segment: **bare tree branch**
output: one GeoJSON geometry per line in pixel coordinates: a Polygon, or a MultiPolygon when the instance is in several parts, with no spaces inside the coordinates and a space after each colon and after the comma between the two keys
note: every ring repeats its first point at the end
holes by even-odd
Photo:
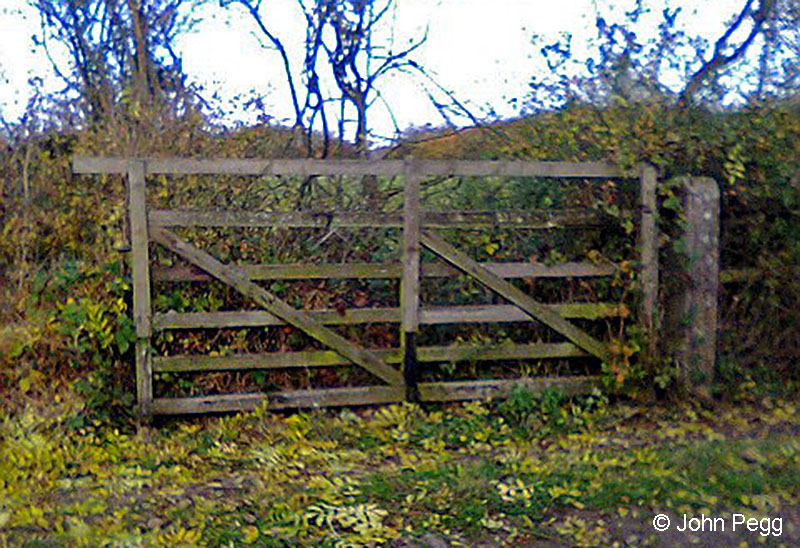
{"type": "Polygon", "coordinates": [[[712,58],[702,65],[690,78],[679,97],[679,104],[685,105],[690,102],[695,94],[708,78],[719,72],[720,70],[741,58],[760,32],[773,7],[774,0],[760,0],[759,8],[754,11],[753,6],[754,0],[747,0],[744,7],[720,38],[716,41],[712,58]],[[748,18],[752,20],[752,26],[748,35],[730,54],[725,55],[725,50],[730,47],[729,41],[732,36],[744,23],[748,18]]]}
{"type": "Polygon", "coordinates": [[[252,0],[220,0],[220,7],[224,8],[232,4],[240,4],[249,14],[260,30],[267,38],[279,53],[282,60],[285,75],[289,89],[295,113],[295,127],[303,127],[303,109],[301,109],[290,60],[282,41],[273,33],[269,30],[260,14],[260,1],[253,3],[252,0]]]}

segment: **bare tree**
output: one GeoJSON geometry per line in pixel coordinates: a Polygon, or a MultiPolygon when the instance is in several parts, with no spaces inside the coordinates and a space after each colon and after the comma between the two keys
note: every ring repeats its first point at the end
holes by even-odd
{"type": "Polygon", "coordinates": [[[800,79],[800,0],[744,0],[721,34],[712,41],[680,23],[686,15],[681,8],[663,8],[656,35],[641,26],[641,17],[651,9],[646,0],[639,0],[631,11],[626,12],[623,19],[614,21],[597,3],[595,17],[597,33],[590,43],[595,53],[585,58],[573,57],[572,35],[568,34],[555,41],[534,37],[550,70],[534,79],[528,104],[535,109],[575,100],[601,104],[615,97],[631,100],[670,97],[683,107],[699,103],[722,104],[735,99],[749,100],[796,93],[800,79]]]}
{"type": "MultiPolygon", "coordinates": [[[[330,118],[336,112],[338,142],[352,141],[359,156],[367,157],[369,149],[369,113],[375,102],[383,99],[376,85],[382,77],[394,71],[410,70],[421,72],[421,67],[413,62],[412,55],[426,40],[425,34],[398,49],[391,37],[385,40],[378,38],[379,31],[385,28],[395,7],[395,0],[295,0],[306,25],[304,42],[305,54],[302,63],[296,60],[295,67],[287,49],[285,39],[270,27],[267,10],[262,0],[219,0],[222,7],[239,5],[249,14],[261,34],[280,56],[287,86],[294,110],[294,126],[304,131],[306,148],[309,155],[318,155],[313,145],[314,132],[319,131],[322,136],[322,147],[318,154],[325,158],[331,151],[330,118]]],[[[392,109],[388,101],[383,101],[385,108],[392,109]]]]}
{"type": "Polygon", "coordinates": [[[192,20],[181,12],[180,8],[193,0],[28,0],[39,13],[41,20],[41,32],[38,39],[51,61],[57,75],[63,80],[66,90],[77,93],[86,118],[94,124],[113,116],[121,99],[138,107],[151,105],[162,100],[169,94],[182,88],[184,81],[180,57],[174,50],[175,37],[191,26],[192,20]],[[59,63],[51,51],[54,45],[67,51],[68,65],[59,63]]]}
{"type": "MultiPolygon", "coordinates": [[[[221,7],[239,5],[245,9],[266,41],[277,51],[281,59],[285,79],[294,110],[294,128],[303,132],[305,152],[309,156],[328,157],[332,151],[332,139],[337,139],[340,155],[351,142],[358,157],[368,158],[370,148],[370,113],[376,102],[380,102],[393,119],[391,101],[381,94],[378,85],[380,79],[393,72],[412,72],[425,76],[425,70],[413,60],[412,54],[426,42],[427,32],[400,47],[396,45],[393,33],[388,33],[395,8],[395,0],[294,0],[306,24],[303,61],[293,65],[284,40],[270,26],[262,0],[220,0],[221,7]],[[336,119],[336,135],[332,137],[331,118],[336,119]]],[[[369,207],[376,207],[380,202],[377,177],[367,176],[362,179],[363,192],[369,207]]]]}

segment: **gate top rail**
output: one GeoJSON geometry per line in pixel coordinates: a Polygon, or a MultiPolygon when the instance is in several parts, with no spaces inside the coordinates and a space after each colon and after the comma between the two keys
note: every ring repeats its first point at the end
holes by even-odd
{"type": "Polygon", "coordinates": [[[602,162],[516,161],[495,160],[485,161],[408,159],[404,160],[352,160],[286,159],[203,159],[181,158],[139,158],[74,156],[73,161],[73,172],[80,174],[126,174],[132,162],[145,164],[146,174],[195,175],[207,174],[224,175],[292,175],[299,176],[322,175],[349,175],[353,176],[374,175],[392,176],[405,174],[411,171],[420,176],[512,176],[570,178],[638,178],[637,170],[623,170],[613,164],[602,162]]]}

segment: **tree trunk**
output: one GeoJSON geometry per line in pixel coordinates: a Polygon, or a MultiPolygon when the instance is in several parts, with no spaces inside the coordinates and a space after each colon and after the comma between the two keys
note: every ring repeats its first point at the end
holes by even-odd
{"type": "MultiPolygon", "coordinates": [[[[367,108],[364,94],[360,93],[353,101],[357,110],[357,132],[355,141],[356,151],[359,159],[369,159],[369,152],[367,134],[367,108]]],[[[366,175],[362,177],[362,191],[366,201],[367,206],[370,211],[378,211],[381,206],[381,198],[378,183],[378,179],[376,175],[366,175]]]]}
{"type": "Polygon", "coordinates": [[[139,101],[143,104],[152,104],[158,88],[152,61],[148,47],[147,36],[147,24],[137,0],[126,0],[131,17],[135,51],[135,86],[139,101]]]}

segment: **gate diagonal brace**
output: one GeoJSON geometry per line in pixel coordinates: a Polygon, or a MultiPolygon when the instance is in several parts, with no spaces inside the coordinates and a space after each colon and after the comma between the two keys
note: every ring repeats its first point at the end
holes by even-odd
{"type": "Polygon", "coordinates": [[[581,348],[604,361],[608,361],[609,356],[603,343],[575,326],[553,311],[533,299],[509,282],[497,276],[448,243],[441,237],[424,229],[421,233],[421,243],[436,254],[466,274],[474,278],[512,303],[534,319],[542,322],[581,348]]]}
{"type": "Polygon", "coordinates": [[[150,226],[150,235],[152,239],[219,280],[231,286],[289,324],[303,331],[320,342],[330,347],[343,356],[391,385],[403,385],[403,379],[400,372],[387,364],[373,353],[342,337],[305,313],[297,310],[253,282],[237,267],[223,264],[206,252],[183,240],[173,233],[162,228],[150,226]]]}

